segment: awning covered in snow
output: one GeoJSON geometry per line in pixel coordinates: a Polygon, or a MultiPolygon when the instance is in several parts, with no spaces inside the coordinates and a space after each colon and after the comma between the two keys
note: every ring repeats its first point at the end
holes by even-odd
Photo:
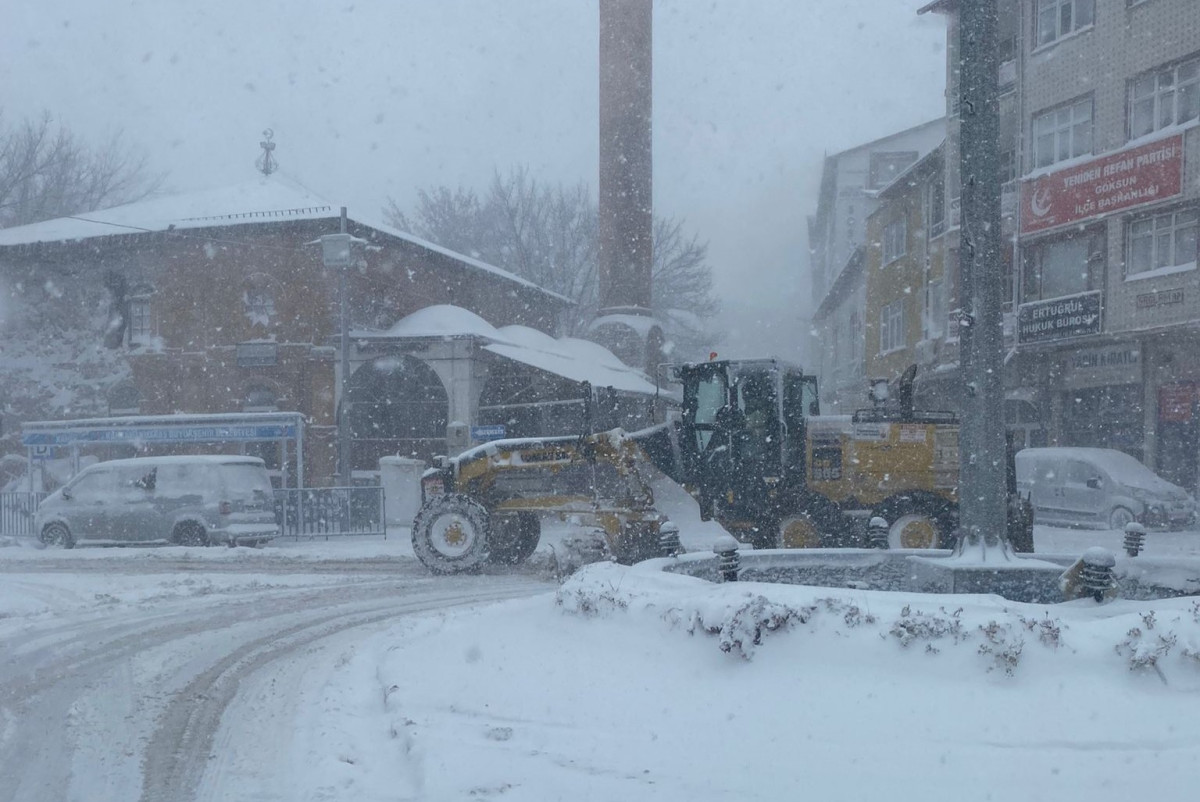
{"type": "Polygon", "coordinates": [[[355,331],[351,335],[353,339],[371,340],[470,337],[484,341],[483,349],[500,356],[573,381],[586,381],[597,387],[611,387],[618,391],[647,395],[657,394],[657,388],[642,372],[621,362],[611,351],[596,343],[571,337],[556,338],[526,326],[512,325],[497,328],[471,311],[451,305],[436,305],[419,310],[401,320],[384,332],[355,331]]]}

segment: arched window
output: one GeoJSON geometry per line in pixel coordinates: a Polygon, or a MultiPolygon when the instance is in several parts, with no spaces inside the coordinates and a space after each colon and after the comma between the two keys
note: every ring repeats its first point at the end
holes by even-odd
{"type": "Polygon", "coordinates": [[[400,454],[406,456],[414,454],[425,459],[444,451],[449,404],[448,396],[438,375],[424,362],[407,355],[394,355],[380,358],[355,370],[350,379],[349,398],[349,417],[352,436],[354,469],[374,469],[380,456],[400,454]]]}

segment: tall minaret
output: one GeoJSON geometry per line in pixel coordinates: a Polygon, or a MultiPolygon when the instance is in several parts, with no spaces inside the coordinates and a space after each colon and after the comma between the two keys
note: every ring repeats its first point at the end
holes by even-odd
{"type": "Polygon", "coordinates": [[[663,336],[651,317],[652,199],[652,0],[599,0],[599,178],[598,211],[599,313],[591,328],[593,338],[614,349],[628,364],[651,369],[663,336]],[[631,322],[629,315],[646,318],[644,325],[631,322]]]}

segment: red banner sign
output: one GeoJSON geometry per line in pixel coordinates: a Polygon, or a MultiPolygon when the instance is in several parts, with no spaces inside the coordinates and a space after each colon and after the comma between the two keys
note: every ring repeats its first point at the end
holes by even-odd
{"type": "Polygon", "coordinates": [[[1183,182],[1183,133],[1160,140],[1103,156],[1082,164],[1066,168],[1022,182],[1020,191],[1021,229],[1024,235],[1162,200],[1181,194],[1183,182]]]}
{"type": "Polygon", "coordinates": [[[1159,420],[1163,422],[1174,422],[1185,423],[1191,420],[1193,404],[1196,399],[1196,386],[1190,382],[1181,382],[1173,384],[1160,386],[1159,391],[1159,420]]]}

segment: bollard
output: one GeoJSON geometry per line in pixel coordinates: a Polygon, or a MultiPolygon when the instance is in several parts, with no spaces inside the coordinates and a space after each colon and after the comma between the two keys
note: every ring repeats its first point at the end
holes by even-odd
{"type": "Polygon", "coordinates": [[[666,557],[676,557],[683,552],[679,532],[679,527],[674,523],[670,521],[665,521],[660,525],[659,532],[659,543],[661,556],[666,557]]]}
{"type": "Polygon", "coordinates": [[[718,568],[723,582],[732,582],[737,581],[740,568],[740,559],[738,553],[738,542],[732,536],[726,535],[719,538],[714,542],[713,551],[718,557],[718,568]]]}
{"type": "Polygon", "coordinates": [[[1115,564],[1115,559],[1109,550],[1099,547],[1093,547],[1086,550],[1082,557],[1082,564],[1080,574],[1080,580],[1084,589],[1089,592],[1097,602],[1101,602],[1104,598],[1115,586],[1113,571],[1115,564]]]}
{"type": "Polygon", "coordinates": [[[868,524],[868,540],[871,547],[881,549],[889,549],[888,531],[889,527],[886,519],[876,516],[871,518],[868,524]]]}
{"type": "Polygon", "coordinates": [[[1129,557],[1136,557],[1143,549],[1146,536],[1146,531],[1144,526],[1137,522],[1130,522],[1125,526],[1124,543],[1124,548],[1129,557]]]}

